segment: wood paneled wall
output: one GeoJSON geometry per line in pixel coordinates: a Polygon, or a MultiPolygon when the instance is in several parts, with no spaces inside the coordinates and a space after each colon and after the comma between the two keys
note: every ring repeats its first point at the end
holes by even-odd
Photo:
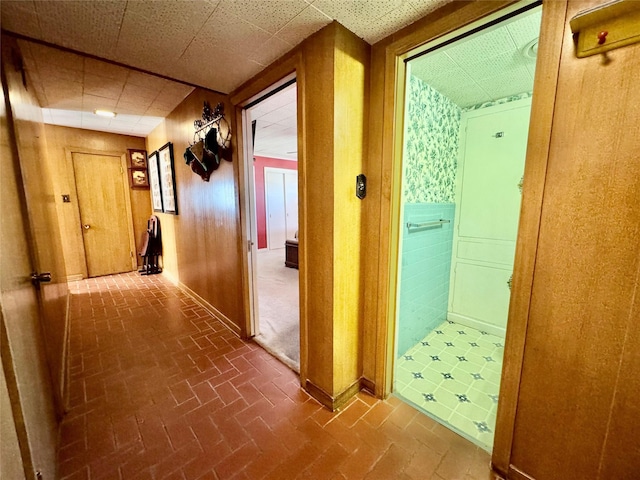
{"type": "Polygon", "coordinates": [[[364,203],[355,197],[355,176],[362,172],[366,147],[364,125],[368,103],[369,46],[342,26],[334,22],[307,39],[298,47],[230,95],[233,103],[240,106],[292,72],[296,74],[298,93],[298,138],[300,282],[301,344],[301,382],[313,395],[330,408],[336,408],[360,388],[361,366],[362,281],[360,273],[361,249],[361,213],[364,203]]]}
{"type": "MultiPolygon", "coordinates": [[[[52,166],[52,178],[61,231],[63,251],[67,276],[72,279],[83,278],[87,276],[80,217],[71,152],[114,155],[126,155],[129,148],[145,149],[145,138],[129,136],[65,127],[46,125],[45,130],[48,148],[48,156],[52,166]],[[61,195],[70,194],[71,203],[62,203],[61,195]]],[[[136,254],[141,247],[142,233],[146,230],[147,220],[151,213],[149,190],[135,190],[129,188],[134,232],[136,244],[136,254]]],[[[122,212],[113,212],[115,216],[122,212]]]]}
{"type": "Polygon", "coordinates": [[[219,168],[212,174],[209,182],[205,182],[186,165],[183,156],[185,150],[193,140],[194,120],[201,119],[204,100],[208,101],[213,108],[219,102],[225,103],[226,119],[233,125],[233,111],[226,96],[202,89],[195,89],[147,138],[147,151],[151,153],[170,141],[173,145],[178,211],[178,216],[159,213],[163,240],[163,263],[164,273],[205,303],[210,310],[228,324],[239,335],[244,325],[244,310],[242,292],[242,273],[240,253],[240,226],[237,181],[237,160],[235,154],[232,162],[222,161],[219,168]]]}
{"type": "Polygon", "coordinates": [[[531,160],[547,161],[532,286],[530,291],[517,290],[518,295],[530,298],[509,470],[524,473],[538,480],[561,478],[599,479],[636,479],[640,468],[640,442],[636,441],[640,423],[640,355],[640,312],[638,296],[640,269],[640,95],[640,45],[628,46],[600,55],[577,59],[568,20],[579,12],[606,2],[570,0],[563,10],[556,7],[562,48],[548,154],[531,160]]]}
{"type": "MultiPolygon", "coordinates": [[[[637,291],[640,274],[640,118],[640,91],[636,86],[640,70],[640,44],[612,51],[606,56],[577,59],[568,20],[581,10],[605,3],[601,0],[569,0],[544,3],[518,244],[493,459],[494,466],[509,478],[544,480],[562,478],[601,479],[635,479],[640,468],[640,443],[634,440],[640,425],[640,410],[637,399],[640,394],[640,310],[637,291]]],[[[397,132],[403,120],[393,115],[402,99],[398,95],[397,63],[409,49],[489,13],[509,2],[453,2],[373,47],[369,152],[366,172],[373,181],[370,193],[380,201],[366,204],[364,246],[374,264],[363,264],[365,275],[364,375],[375,381],[376,392],[384,396],[390,389],[389,351],[394,331],[388,327],[393,315],[394,280],[389,277],[389,263],[394,257],[394,240],[389,227],[398,206],[393,197],[398,155],[397,132]]]]}

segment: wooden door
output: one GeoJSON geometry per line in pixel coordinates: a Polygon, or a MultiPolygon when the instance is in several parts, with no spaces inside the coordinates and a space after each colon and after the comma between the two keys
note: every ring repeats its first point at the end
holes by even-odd
{"type": "MultiPolygon", "coordinates": [[[[10,145],[14,138],[8,124],[4,101],[0,108],[2,123],[2,142],[0,154],[0,169],[4,175],[0,192],[0,262],[0,349],[2,360],[0,379],[0,435],[2,442],[1,478],[35,478],[35,470],[41,471],[43,478],[55,478],[55,449],[57,430],[50,373],[44,352],[48,350],[43,337],[43,327],[47,327],[46,319],[41,318],[39,303],[46,312],[47,295],[40,295],[29,280],[39,263],[34,250],[37,235],[32,232],[30,219],[36,220],[44,209],[38,203],[47,203],[47,194],[33,195],[27,209],[23,180],[30,177],[30,171],[21,170],[17,153],[10,145]]],[[[43,221],[39,223],[40,229],[50,235],[49,224],[43,221]]],[[[9,82],[17,74],[9,69],[9,82]]],[[[36,136],[27,136],[27,141],[35,141],[36,136]]],[[[51,265],[43,263],[46,269],[51,265]]]]}
{"type": "Polygon", "coordinates": [[[127,186],[120,157],[94,154],[73,153],[73,161],[83,237],[88,275],[90,277],[119,273],[134,270],[135,266],[132,261],[135,257],[133,252],[131,231],[132,223],[126,202],[127,186]]]}
{"type": "Polygon", "coordinates": [[[463,121],[464,149],[459,171],[457,226],[455,230],[449,319],[499,335],[505,335],[510,295],[510,278],[512,273],[521,197],[518,185],[523,175],[529,124],[530,98],[516,103],[492,107],[470,113],[463,121]]]}

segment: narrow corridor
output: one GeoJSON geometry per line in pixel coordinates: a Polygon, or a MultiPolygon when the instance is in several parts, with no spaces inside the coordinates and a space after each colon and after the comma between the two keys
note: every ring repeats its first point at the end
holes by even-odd
{"type": "Polygon", "coordinates": [[[393,397],[382,402],[362,392],[339,412],[331,413],[300,389],[297,375],[252,342],[242,341],[198,304],[160,276],[143,277],[132,273],[72,282],[68,412],[62,423],[58,459],[59,478],[68,480],[99,479],[141,480],[146,479],[201,480],[252,479],[387,479],[489,480],[489,454],[393,397]]]}

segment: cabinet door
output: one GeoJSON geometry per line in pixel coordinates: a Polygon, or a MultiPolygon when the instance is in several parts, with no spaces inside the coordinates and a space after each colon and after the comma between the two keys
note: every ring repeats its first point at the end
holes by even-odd
{"type": "Polygon", "coordinates": [[[285,194],[286,234],[287,239],[294,239],[298,229],[298,180],[297,171],[291,171],[293,172],[284,174],[285,194]]]}
{"type": "Polygon", "coordinates": [[[284,248],[287,235],[285,198],[284,177],[282,173],[276,172],[266,172],[265,177],[267,220],[268,247],[270,250],[275,249],[284,248]]]}

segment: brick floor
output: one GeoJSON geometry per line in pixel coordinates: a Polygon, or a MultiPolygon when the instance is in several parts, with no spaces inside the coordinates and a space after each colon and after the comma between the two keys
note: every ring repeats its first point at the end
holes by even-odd
{"type": "Polygon", "coordinates": [[[331,413],[300,389],[297,375],[252,342],[242,341],[192,299],[158,275],[146,277],[131,273],[71,283],[70,376],[69,410],[61,425],[58,465],[59,479],[182,480],[271,479],[391,479],[490,480],[489,454],[393,397],[383,402],[361,392],[339,412],[331,413]]]}

